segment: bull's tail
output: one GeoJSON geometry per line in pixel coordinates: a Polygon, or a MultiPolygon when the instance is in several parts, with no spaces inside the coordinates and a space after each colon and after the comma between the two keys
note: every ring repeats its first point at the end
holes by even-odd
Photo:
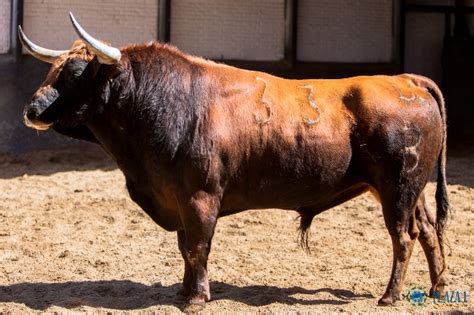
{"type": "Polygon", "coordinates": [[[438,104],[442,120],[443,136],[442,144],[438,158],[438,169],[436,195],[435,193],[437,212],[437,235],[439,239],[442,254],[444,255],[443,247],[444,243],[444,229],[448,218],[449,206],[449,202],[447,189],[446,170],[447,131],[445,107],[444,99],[438,87],[433,83],[432,87],[426,87],[436,100],[438,104]]]}
{"type": "Polygon", "coordinates": [[[304,211],[303,209],[299,209],[298,211],[300,215],[299,217],[300,221],[300,224],[298,229],[299,239],[299,243],[302,249],[307,253],[311,253],[311,251],[309,245],[309,229],[310,227],[315,214],[310,211],[304,211]]]}
{"type": "Polygon", "coordinates": [[[437,224],[436,228],[439,241],[441,247],[441,251],[444,257],[444,231],[448,217],[448,214],[450,210],[447,190],[446,173],[447,128],[445,102],[442,93],[437,85],[431,80],[425,77],[415,75],[411,75],[414,80],[419,85],[427,89],[436,101],[438,105],[441,117],[443,138],[438,158],[438,165],[437,184],[435,197],[437,206],[437,224]]]}

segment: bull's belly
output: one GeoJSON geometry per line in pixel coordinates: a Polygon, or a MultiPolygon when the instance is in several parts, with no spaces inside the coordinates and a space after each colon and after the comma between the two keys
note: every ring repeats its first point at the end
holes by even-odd
{"type": "Polygon", "coordinates": [[[365,182],[365,179],[353,162],[357,160],[352,151],[349,139],[347,135],[337,137],[313,136],[307,135],[304,139],[304,145],[296,145],[298,141],[279,142],[278,145],[268,147],[264,155],[255,154],[250,156],[248,164],[242,165],[237,175],[228,177],[221,205],[221,213],[248,209],[271,208],[296,209],[303,206],[314,205],[320,207],[333,203],[339,194],[354,186],[365,182]]]}
{"type": "Polygon", "coordinates": [[[358,176],[346,174],[342,176],[335,176],[329,181],[320,181],[317,177],[303,178],[290,178],[286,177],[276,178],[263,177],[254,182],[242,182],[231,187],[225,191],[221,205],[221,214],[224,215],[250,209],[276,208],[285,209],[297,209],[301,207],[311,207],[315,209],[325,210],[358,195],[368,189],[369,185],[358,176]]]}

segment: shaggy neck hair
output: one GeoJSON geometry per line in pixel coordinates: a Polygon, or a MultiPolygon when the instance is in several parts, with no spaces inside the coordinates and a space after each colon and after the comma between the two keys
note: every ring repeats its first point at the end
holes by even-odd
{"type": "Polygon", "coordinates": [[[102,92],[102,102],[105,107],[111,107],[124,115],[120,119],[130,120],[125,123],[134,130],[143,130],[141,135],[146,139],[152,139],[173,158],[182,147],[188,148],[195,136],[197,127],[208,99],[203,67],[173,47],[153,42],[146,45],[133,45],[122,49],[122,56],[120,64],[114,68],[109,69],[109,73],[104,76],[106,80],[104,92],[102,92]],[[141,126],[133,124],[138,122],[141,126]]]}

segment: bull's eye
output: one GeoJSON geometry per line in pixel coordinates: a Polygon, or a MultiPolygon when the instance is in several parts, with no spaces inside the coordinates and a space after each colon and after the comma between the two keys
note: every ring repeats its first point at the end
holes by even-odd
{"type": "Polygon", "coordinates": [[[68,80],[75,80],[79,79],[82,73],[82,69],[75,69],[65,68],[63,71],[63,73],[64,77],[68,80]]]}
{"type": "Polygon", "coordinates": [[[73,77],[76,79],[80,78],[82,74],[83,70],[81,69],[82,70],[77,70],[73,72],[73,77]]]}

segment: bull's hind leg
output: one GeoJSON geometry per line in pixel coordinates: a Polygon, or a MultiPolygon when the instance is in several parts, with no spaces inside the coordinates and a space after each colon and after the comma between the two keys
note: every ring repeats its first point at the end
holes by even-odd
{"type": "Polygon", "coordinates": [[[419,232],[416,222],[415,215],[415,205],[418,195],[413,193],[410,189],[402,189],[399,192],[401,186],[394,186],[394,192],[380,192],[381,199],[385,223],[391,237],[393,249],[393,260],[391,276],[386,290],[382,297],[379,301],[379,305],[389,305],[399,300],[401,291],[414,245],[419,232]]]}
{"type": "Polygon", "coordinates": [[[442,275],[445,269],[445,261],[440,242],[436,230],[436,214],[430,211],[425,202],[424,194],[422,194],[417,202],[416,211],[416,217],[417,225],[420,231],[419,240],[428,261],[430,277],[432,285],[430,291],[430,295],[433,296],[434,292],[438,291],[442,296],[445,283],[444,279],[442,275]]]}

